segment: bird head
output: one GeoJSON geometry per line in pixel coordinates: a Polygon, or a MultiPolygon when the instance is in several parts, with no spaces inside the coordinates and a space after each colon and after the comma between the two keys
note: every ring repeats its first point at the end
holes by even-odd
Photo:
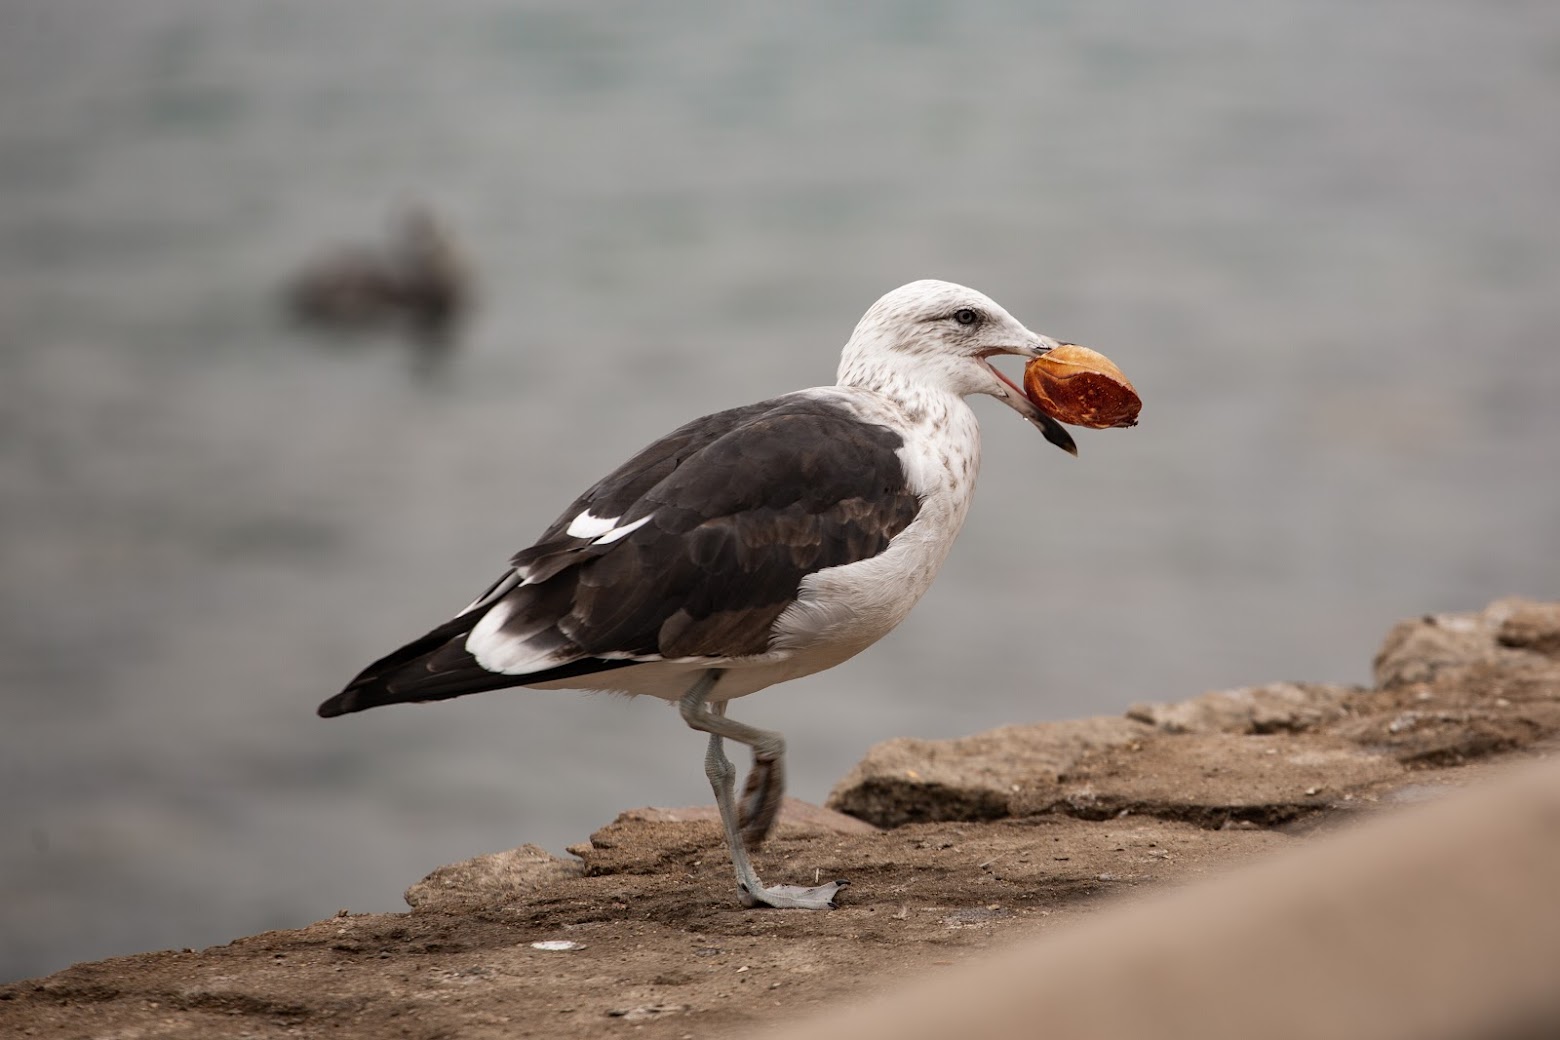
{"type": "Polygon", "coordinates": [[[838,377],[839,384],[877,388],[909,384],[927,385],[957,395],[985,394],[1002,401],[1042,432],[1048,441],[1076,456],[1076,444],[1064,428],[1034,405],[1022,390],[991,363],[993,357],[1012,354],[1029,360],[1043,355],[1060,345],[1055,339],[1032,332],[988,296],[965,286],[938,280],[919,280],[900,287],[879,298],[860,320],[844,350],[838,377]]]}

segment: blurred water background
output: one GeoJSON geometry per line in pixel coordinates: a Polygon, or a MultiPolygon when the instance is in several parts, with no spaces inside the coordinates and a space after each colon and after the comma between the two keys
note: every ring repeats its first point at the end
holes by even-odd
{"type": "Polygon", "coordinates": [[[628,806],[707,802],[701,740],[663,702],[525,690],[321,722],[312,709],[367,662],[458,610],[578,492],[634,449],[691,416],[832,379],[839,346],[876,296],[911,278],[939,276],[983,288],[1035,330],[1103,349],[1133,377],[1147,404],[1137,431],[1080,432],[1081,459],[1067,459],[996,402],[982,401],[987,463],[969,525],[936,587],[898,633],[845,667],[738,702],[734,715],[789,734],[793,793],[817,801],[871,743],[896,735],[942,737],[1280,678],[1365,681],[1378,639],[1398,617],[1479,606],[1500,594],[1560,595],[1560,8],[1543,0],[1247,0],[742,6],[383,0],[2,0],[0,26],[0,980],[144,948],[198,946],[351,910],[395,909],[402,889],[439,864],[532,841],[558,852],[628,806]],[[388,212],[414,198],[437,205],[460,235],[480,272],[483,302],[465,343],[436,378],[418,378],[409,350],[382,337],[326,344],[278,316],[276,285],[322,244],[377,235],[388,212]]]}

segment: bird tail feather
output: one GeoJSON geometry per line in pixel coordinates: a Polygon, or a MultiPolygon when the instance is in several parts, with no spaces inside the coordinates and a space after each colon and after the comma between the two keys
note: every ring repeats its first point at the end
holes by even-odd
{"type": "Polygon", "coordinates": [[[466,638],[492,605],[467,611],[366,667],[343,690],[320,704],[316,713],[322,717],[334,717],[392,703],[437,701],[490,690],[563,680],[636,664],[628,660],[611,660],[587,656],[535,672],[520,674],[494,672],[483,667],[465,647],[466,638]]]}

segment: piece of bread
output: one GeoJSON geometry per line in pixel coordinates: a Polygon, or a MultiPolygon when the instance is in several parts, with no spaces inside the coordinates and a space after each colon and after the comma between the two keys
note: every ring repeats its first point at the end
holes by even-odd
{"type": "Polygon", "coordinates": [[[1135,426],[1142,403],[1135,390],[1117,366],[1101,353],[1073,344],[1063,344],[1044,355],[1029,362],[1024,371],[1024,390],[1029,399],[1043,412],[1062,423],[1098,429],[1135,426]]]}

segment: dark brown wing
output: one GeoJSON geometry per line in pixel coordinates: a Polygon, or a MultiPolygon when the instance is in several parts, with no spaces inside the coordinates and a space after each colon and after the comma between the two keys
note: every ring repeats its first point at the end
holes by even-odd
{"type": "Polygon", "coordinates": [[[897,452],[903,439],[887,427],[862,422],[833,399],[804,392],[699,419],[650,446],[581,496],[532,547],[513,557],[513,569],[461,616],[376,663],[319,710],[329,716],[396,701],[441,699],[500,687],[552,681],[667,658],[732,658],[764,652],[776,620],[795,599],[804,576],[877,556],[915,517],[921,504],[909,487],[897,452]],[[590,537],[566,533],[585,512],[613,526],[590,537]],[[522,665],[494,672],[478,661],[498,656],[522,665]]]}

